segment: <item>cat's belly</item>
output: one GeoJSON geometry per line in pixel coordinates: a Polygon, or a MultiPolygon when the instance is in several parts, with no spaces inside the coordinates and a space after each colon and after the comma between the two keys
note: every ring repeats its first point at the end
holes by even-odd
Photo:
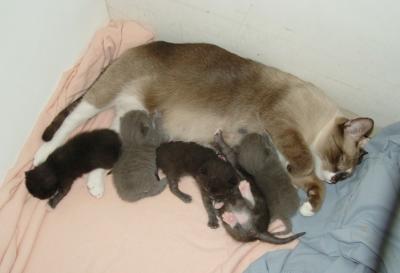
{"type": "Polygon", "coordinates": [[[163,112],[163,126],[167,133],[173,140],[192,141],[204,144],[212,143],[214,135],[218,129],[222,129],[224,138],[229,145],[237,145],[246,132],[253,132],[258,131],[253,120],[245,115],[238,117],[233,114],[219,115],[212,112],[200,109],[192,109],[181,108],[177,109],[168,109],[163,112]]]}

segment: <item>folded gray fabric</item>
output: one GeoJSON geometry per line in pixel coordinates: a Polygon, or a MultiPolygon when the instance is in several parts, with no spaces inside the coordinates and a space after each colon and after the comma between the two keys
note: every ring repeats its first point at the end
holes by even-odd
{"type": "MultiPolygon", "coordinates": [[[[293,218],[293,226],[294,232],[307,231],[306,235],[300,240],[300,244],[293,250],[285,250],[269,253],[252,263],[245,272],[250,273],[309,273],[314,272],[321,273],[374,272],[378,262],[381,262],[380,272],[385,273],[400,272],[400,228],[393,228],[383,258],[380,252],[382,239],[387,232],[387,224],[392,212],[396,198],[399,193],[400,183],[400,123],[396,123],[384,129],[366,145],[366,149],[368,153],[351,177],[335,185],[327,185],[327,192],[324,204],[320,212],[311,217],[304,217],[298,214],[293,218]]],[[[394,224],[400,227],[400,213],[398,213],[394,224]]],[[[300,193],[304,197],[304,193],[300,193]]]]}

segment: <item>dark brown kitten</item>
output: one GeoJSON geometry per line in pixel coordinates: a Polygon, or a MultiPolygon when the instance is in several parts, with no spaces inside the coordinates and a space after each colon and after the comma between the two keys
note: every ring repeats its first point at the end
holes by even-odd
{"type": "Polygon", "coordinates": [[[239,179],[235,171],[231,165],[218,157],[214,150],[200,145],[193,142],[184,142],[178,141],[176,142],[170,142],[161,144],[156,151],[156,163],[158,168],[166,175],[171,192],[184,202],[187,203],[191,202],[191,196],[179,190],[178,183],[180,178],[186,175],[190,175],[194,177],[199,186],[202,196],[202,200],[208,215],[208,226],[211,228],[217,228],[219,225],[213,203],[223,202],[226,194],[232,191],[239,183],[239,179]]]}

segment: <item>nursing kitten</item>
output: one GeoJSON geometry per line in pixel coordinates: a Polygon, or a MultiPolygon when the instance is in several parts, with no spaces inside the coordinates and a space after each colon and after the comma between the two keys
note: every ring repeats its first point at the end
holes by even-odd
{"type": "Polygon", "coordinates": [[[263,194],[250,177],[247,177],[247,180],[242,180],[239,184],[239,193],[236,191],[226,196],[222,206],[215,207],[221,220],[225,229],[231,237],[238,241],[247,242],[258,240],[274,244],[284,244],[292,241],[304,235],[305,232],[298,233],[285,238],[279,238],[268,231],[268,227],[271,221],[268,207],[263,194]]]}
{"type": "Polygon", "coordinates": [[[116,123],[124,113],[134,110],[160,111],[163,115],[163,123],[167,133],[174,140],[193,141],[204,144],[212,143],[212,135],[219,127],[224,131],[227,143],[232,146],[238,144],[242,137],[239,131],[244,128],[249,132],[263,133],[266,129],[270,134],[295,184],[307,193],[308,198],[299,211],[304,215],[311,216],[320,208],[324,198],[325,186],[321,181],[335,182],[351,174],[360,156],[359,142],[373,130],[373,120],[368,118],[347,119],[338,107],[315,86],[292,75],[254,61],[240,57],[217,46],[208,44],[176,44],[158,41],[128,50],[109,66],[87,91],[81,101],[62,124],[58,122],[47,134],[46,139],[51,141],[43,145],[35,156],[34,163],[39,164],[57,147],[62,144],[70,132],[80,124],[105,109],[115,107],[117,116],[116,123]]]}
{"type": "Polygon", "coordinates": [[[112,169],[114,185],[120,198],[125,201],[132,202],[161,193],[165,188],[167,184],[165,178],[159,181],[156,177],[157,168],[156,165],[156,149],[163,140],[163,135],[160,129],[156,127],[155,117],[151,118],[145,111],[134,111],[129,112],[122,117],[120,123],[120,134],[122,141],[122,155],[112,169]]]}
{"type": "Polygon", "coordinates": [[[48,203],[53,209],[65,197],[70,190],[73,183],[76,179],[86,173],[98,168],[107,169],[111,169],[119,157],[121,150],[121,142],[117,133],[108,129],[102,129],[81,133],[75,136],[51,153],[45,161],[33,169],[26,172],[26,186],[29,192],[35,197],[41,199],[49,199],[48,203]]]}
{"type": "Polygon", "coordinates": [[[223,152],[237,158],[233,160],[233,164],[242,168],[253,177],[256,184],[265,197],[271,216],[271,220],[281,219],[287,229],[282,234],[291,232],[292,226],[290,218],[296,213],[300,205],[300,200],[296,190],[294,187],[288,174],[281,164],[276,150],[270,138],[267,134],[260,135],[254,133],[246,135],[241,142],[236,148],[236,152],[225,143],[223,137],[222,132],[218,131],[215,136],[215,141],[223,152]]]}
{"type": "Polygon", "coordinates": [[[239,184],[239,179],[235,171],[231,165],[218,157],[214,150],[200,145],[193,142],[184,142],[178,141],[176,142],[170,142],[161,144],[156,151],[157,156],[156,159],[157,167],[166,175],[171,192],[184,202],[188,204],[192,200],[191,196],[180,191],[178,184],[181,177],[188,175],[193,176],[197,183],[200,189],[203,203],[208,215],[208,226],[211,228],[217,228],[219,224],[213,204],[223,202],[226,194],[231,192],[239,184]]]}

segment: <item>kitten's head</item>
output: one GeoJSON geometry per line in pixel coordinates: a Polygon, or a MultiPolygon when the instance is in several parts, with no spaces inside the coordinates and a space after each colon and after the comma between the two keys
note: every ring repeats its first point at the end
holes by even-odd
{"type": "Polygon", "coordinates": [[[276,163],[280,165],[276,151],[274,146],[268,134],[263,134],[263,135],[252,133],[245,136],[242,140],[240,144],[237,149],[238,153],[238,158],[241,165],[244,168],[250,173],[254,175],[255,172],[260,170],[267,166],[271,168],[276,166],[271,166],[274,162],[275,158],[276,163]]]}
{"type": "Polygon", "coordinates": [[[368,118],[358,118],[350,120],[345,118],[338,118],[334,121],[333,125],[320,135],[314,146],[316,174],[320,179],[330,183],[335,183],[350,176],[364,154],[363,146],[366,144],[369,139],[368,137],[373,129],[374,123],[372,119],[368,118]]]}
{"type": "Polygon", "coordinates": [[[203,164],[200,168],[195,178],[199,183],[204,190],[209,196],[212,200],[219,202],[224,201],[234,188],[236,188],[239,182],[239,178],[234,168],[228,163],[220,159],[212,159],[203,164]]]}
{"type": "Polygon", "coordinates": [[[151,117],[144,111],[134,110],[127,113],[121,118],[120,123],[120,132],[123,143],[128,143],[136,145],[142,145],[146,144],[159,146],[161,140],[161,136],[158,129],[156,128],[155,119],[151,117]]]}
{"type": "Polygon", "coordinates": [[[25,183],[28,190],[34,197],[41,199],[47,199],[53,196],[56,192],[58,188],[59,183],[53,171],[48,167],[46,163],[44,163],[25,173],[26,181],[25,183]]]}

